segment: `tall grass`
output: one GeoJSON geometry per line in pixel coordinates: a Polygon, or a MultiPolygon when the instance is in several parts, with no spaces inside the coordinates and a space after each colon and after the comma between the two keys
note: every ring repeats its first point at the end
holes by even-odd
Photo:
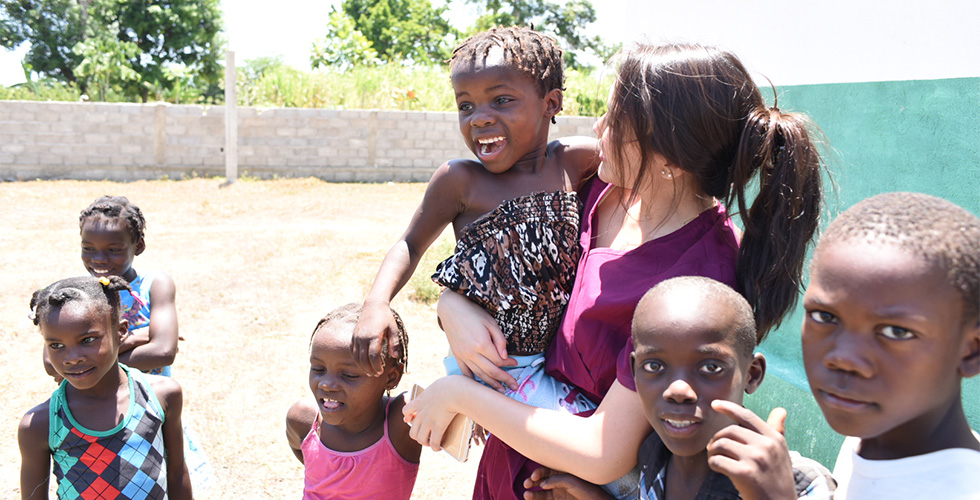
{"type": "MultiPolygon", "coordinates": [[[[342,71],[332,69],[308,71],[300,70],[271,59],[259,62],[251,62],[238,69],[237,86],[238,104],[242,106],[350,109],[368,109],[452,112],[456,109],[447,67],[408,67],[392,64],[371,67],[361,66],[342,71]]],[[[605,112],[607,94],[614,77],[610,71],[602,68],[589,71],[567,70],[563,115],[597,116],[605,112]]],[[[70,101],[89,100],[75,86],[50,80],[8,87],[0,86],[0,100],[37,100],[70,101]]],[[[183,86],[173,91],[158,89],[152,93],[158,100],[174,103],[193,103],[202,101],[195,88],[183,86]]],[[[127,102],[123,96],[111,92],[106,95],[107,102],[127,102]]]]}

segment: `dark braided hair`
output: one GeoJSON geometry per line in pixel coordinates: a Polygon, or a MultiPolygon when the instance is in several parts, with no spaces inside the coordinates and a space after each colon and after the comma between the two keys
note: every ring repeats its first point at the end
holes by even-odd
{"type": "Polygon", "coordinates": [[[562,50],[555,40],[529,28],[519,27],[493,28],[470,37],[455,49],[449,62],[451,74],[459,68],[469,69],[483,66],[492,48],[500,46],[503,50],[503,61],[527,76],[537,83],[540,97],[544,97],[546,93],[554,89],[564,90],[564,72],[562,50]]]}
{"type": "Polygon", "coordinates": [[[99,217],[107,219],[121,218],[125,221],[129,233],[134,244],[143,239],[146,223],[143,215],[139,207],[131,203],[125,196],[110,196],[106,195],[97,199],[80,213],[79,220],[80,229],[89,217],[99,217]]]}
{"type": "MultiPolygon", "coordinates": [[[[329,326],[334,329],[347,331],[353,337],[353,330],[362,311],[363,305],[359,303],[348,303],[331,311],[318,322],[310,338],[311,348],[315,335],[323,328],[329,326]]],[[[387,335],[383,338],[381,347],[382,365],[386,367],[389,360],[402,367],[403,372],[407,370],[407,362],[408,352],[407,347],[409,340],[403,321],[400,316],[394,309],[390,309],[397,325],[399,340],[399,356],[393,359],[389,352],[387,335]]]]}
{"type": "Polygon", "coordinates": [[[128,282],[120,276],[110,276],[106,278],[97,278],[90,276],[63,279],[33,293],[30,303],[33,323],[38,327],[52,309],[60,308],[71,302],[93,302],[104,312],[110,314],[114,322],[118,322],[120,318],[120,296],[119,291],[124,290],[132,292],[128,282]]]}

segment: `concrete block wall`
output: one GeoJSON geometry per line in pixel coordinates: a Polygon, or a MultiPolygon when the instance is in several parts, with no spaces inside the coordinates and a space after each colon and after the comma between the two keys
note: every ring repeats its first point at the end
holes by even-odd
{"type": "MultiPolygon", "coordinates": [[[[0,179],[10,180],[62,178],[128,180],[195,175],[224,175],[225,108],[163,104],[130,104],[0,101],[0,179]]],[[[449,158],[473,158],[460,137],[456,113],[364,110],[339,110],[280,108],[238,108],[238,172],[259,177],[313,176],[336,181],[426,181],[437,167],[449,158]]],[[[552,127],[551,138],[575,135],[592,135],[593,117],[560,117],[552,127]]]]}

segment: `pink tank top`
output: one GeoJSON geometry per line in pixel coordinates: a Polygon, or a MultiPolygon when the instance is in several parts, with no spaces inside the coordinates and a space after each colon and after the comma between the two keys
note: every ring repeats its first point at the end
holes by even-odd
{"type": "Polygon", "coordinates": [[[319,412],[310,431],[301,445],[305,468],[304,500],[339,499],[347,500],[376,499],[409,500],[416,480],[419,464],[406,461],[396,450],[390,439],[388,431],[388,415],[391,401],[391,397],[386,405],[383,437],[363,450],[352,452],[340,452],[329,449],[320,441],[317,431],[320,420],[319,412]]]}

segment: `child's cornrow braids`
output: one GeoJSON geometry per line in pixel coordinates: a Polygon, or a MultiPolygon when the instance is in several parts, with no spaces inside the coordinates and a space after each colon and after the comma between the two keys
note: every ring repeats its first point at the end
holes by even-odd
{"type": "Polygon", "coordinates": [[[947,200],[921,193],[893,192],[878,195],[864,200],[847,209],[830,224],[821,239],[818,248],[842,241],[864,241],[874,244],[894,244],[946,272],[947,282],[963,295],[965,318],[975,321],[980,315],[980,218],[969,211],[947,200]]]}
{"type": "Polygon", "coordinates": [[[564,79],[562,50],[553,39],[531,29],[520,27],[509,27],[505,28],[493,28],[470,37],[455,49],[450,60],[450,71],[465,63],[472,65],[484,62],[493,47],[503,48],[503,61],[519,70],[538,83],[540,97],[544,97],[547,92],[554,89],[564,90],[564,79]]]}
{"type": "Polygon", "coordinates": [[[38,326],[53,308],[59,308],[70,302],[77,301],[94,301],[99,304],[99,308],[107,308],[114,321],[118,321],[120,316],[120,298],[119,291],[124,290],[132,292],[128,282],[119,276],[97,278],[90,276],[63,279],[33,293],[30,303],[33,323],[38,326]]]}
{"type": "Polygon", "coordinates": [[[87,218],[96,216],[108,219],[123,218],[126,222],[128,230],[134,244],[143,239],[146,224],[144,217],[139,207],[131,203],[125,196],[110,196],[106,195],[99,198],[80,213],[79,222],[81,228],[87,218]]]}
{"type": "MultiPolygon", "coordinates": [[[[353,336],[353,330],[362,311],[363,305],[359,303],[348,303],[331,311],[318,322],[310,338],[310,348],[317,332],[328,325],[332,328],[343,329],[353,336]]],[[[403,370],[407,370],[408,342],[408,336],[403,321],[400,316],[394,309],[390,309],[396,323],[400,342],[398,357],[394,359],[395,363],[401,366],[403,370]]],[[[392,358],[389,352],[387,337],[382,340],[381,352],[383,365],[387,365],[392,358]]]]}

